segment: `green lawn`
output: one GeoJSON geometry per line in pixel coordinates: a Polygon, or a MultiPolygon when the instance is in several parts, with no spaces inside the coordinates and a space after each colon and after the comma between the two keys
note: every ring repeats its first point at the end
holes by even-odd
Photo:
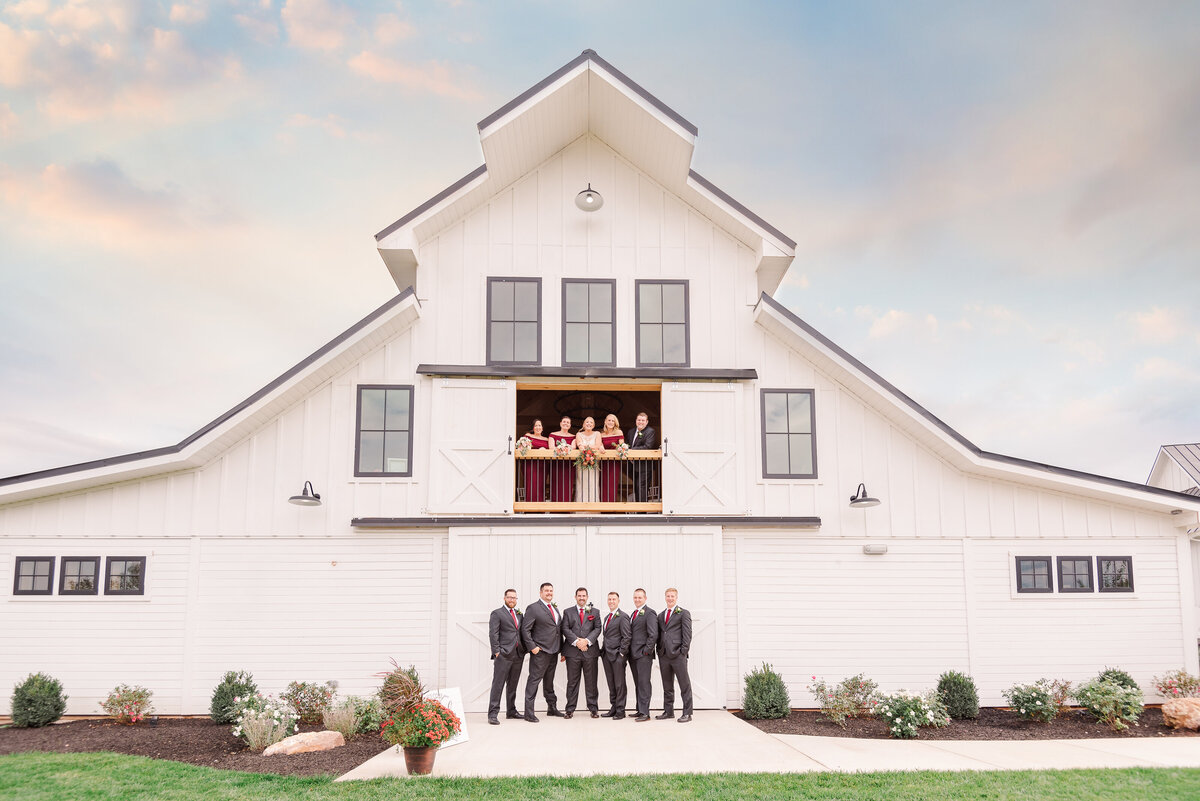
{"type": "Polygon", "coordinates": [[[507,779],[385,779],[335,784],[327,778],[297,778],[224,771],[139,757],[107,753],[55,754],[36,753],[0,756],[0,798],[28,801],[111,799],[161,801],[302,799],[380,801],[533,798],[607,801],[698,798],[725,801],[736,799],[837,799],[841,801],[943,799],[947,801],[1025,799],[1076,801],[1080,799],[1120,799],[1124,801],[1177,801],[1200,798],[1200,769],[1148,769],[945,773],[935,772],[859,774],[735,774],[561,778],[546,777],[507,779]]]}

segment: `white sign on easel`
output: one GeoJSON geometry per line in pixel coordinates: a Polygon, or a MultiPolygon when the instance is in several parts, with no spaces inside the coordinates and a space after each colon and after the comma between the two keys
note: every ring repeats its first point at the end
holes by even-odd
{"type": "Polygon", "coordinates": [[[426,691],[426,698],[440,702],[458,717],[461,723],[460,731],[450,739],[442,743],[440,748],[445,748],[469,741],[464,705],[460,687],[442,689],[426,691]]]}

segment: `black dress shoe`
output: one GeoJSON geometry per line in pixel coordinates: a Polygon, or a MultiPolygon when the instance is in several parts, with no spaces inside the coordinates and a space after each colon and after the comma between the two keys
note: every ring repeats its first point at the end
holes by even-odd
{"type": "Polygon", "coordinates": [[[573,712],[566,712],[561,716],[565,719],[571,719],[573,716],[573,712]]]}
{"type": "Polygon", "coordinates": [[[564,714],[558,710],[554,708],[550,708],[547,712],[547,716],[552,717],[564,717],[564,714]]]}
{"type": "Polygon", "coordinates": [[[614,720],[619,720],[624,719],[625,715],[623,714],[616,714],[612,716],[613,721],[614,720]]]}
{"type": "Polygon", "coordinates": [[[523,717],[525,721],[536,723],[539,722],[539,718],[532,714],[527,714],[523,717]]]}
{"type": "Polygon", "coordinates": [[[510,712],[506,714],[506,719],[520,719],[524,716],[519,713],[515,712],[510,712]]]}
{"type": "Polygon", "coordinates": [[[633,720],[636,722],[646,722],[651,719],[649,715],[639,715],[633,720]]]}
{"type": "Polygon", "coordinates": [[[488,719],[488,723],[492,725],[499,725],[499,720],[495,717],[489,717],[488,719]]]}
{"type": "Polygon", "coordinates": [[[607,712],[601,714],[601,718],[602,717],[608,718],[616,716],[614,712],[610,710],[611,711],[605,711],[607,712]]]}
{"type": "Polygon", "coordinates": [[[688,714],[684,714],[678,719],[678,723],[687,723],[692,721],[692,715],[688,714]]]}
{"type": "Polygon", "coordinates": [[[654,718],[657,720],[673,719],[674,717],[673,712],[664,712],[654,718]]]}
{"type": "Polygon", "coordinates": [[[600,716],[598,712],[596,711],[591,711],[590,714],[591,718],[599,718],[600,716]]]}

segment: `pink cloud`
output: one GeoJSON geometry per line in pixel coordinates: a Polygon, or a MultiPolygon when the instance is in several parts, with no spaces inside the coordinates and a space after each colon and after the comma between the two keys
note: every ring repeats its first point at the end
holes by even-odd
{"type": "Polygon", "coordinates": [[[394,83],[438,95],[470,100],[476,99],[480,96],[474,88],[455,78],[444,64],[433,62],[422,65],[414,65],[368,51],[363,51],[348,62],[351,69],[381,83],[394,83]]]}
{"type": "Polygon", "coordinates": [[[336,50],[342,46],[354,21],[353,14],[346,8],[326,0],[287,0],[281,12],[281,16],[291,42],[302,48],[322,50],[336,50]]]}

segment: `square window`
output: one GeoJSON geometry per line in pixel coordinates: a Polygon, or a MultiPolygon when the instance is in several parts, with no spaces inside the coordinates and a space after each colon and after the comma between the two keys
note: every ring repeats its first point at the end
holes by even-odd
{"type": "Polygon", "coordinates": [[[1051,573],[1051,557],[1047,556],[1030,557],[1026,556],[1016,556],[1017,593],[1048,593],[1053,592],[1051,573]]]}
{"type": "Polygon", "coordinates": [[[16,557],[13,595],[49,595],[53,593],[52,582],[54,571],[55,557],[16,557]]]}
{"type": "Polygon", "coordinates": [[[615,279],[574,279],[564,278],[562,284],[563,322],[562,343],[562,365],[577,364],[615,366],[615,284],[615,279]]]}
{"type": "Polygon", "coordinates": [[[488,364],[541,364],[541,278],[487,278],[487,333],[486,351],[488,364]]]}
{"type": "Polygon", "coordinates": [[[100,557],[79,557],[69,556],[62,558],[60,570],[59,595],[97,595],[99,588],[99,573],[100,557]]]}
{"type": "Polygon", "coordinates": [[[1091,557],[1081,556],[1061,556],[1057,558],[1059,592],[1065,593],[1082,592],[1094,592],[1091,557]]]}
{"type": "Polygon", "coordinates": [[[143,595],[145,588],[145,577],[146,557],[118,556],[107,558],[104,591],[106,595],[143,595]]]}
{"type": "Polygon", "coordinates": [[[1134,587],[1132,568],[1132,558],[1128,556],[1096,556],[1098,571],[1100,592],[1134,592],[1134,587]]]}
{"type": "Polygon", "coordinates": [[[410,385],[359,385],[358,390],[358,403],[355,460],[355,476],[411,476],[413,403],[414,386],[410,385]]]}
{"type": "Polygon", "coordinates": [[[684,280],[645,281],[639,280],[635,283],[636,366],[690,366],[690,343],[689,282],[684,280]]]}
{"type": "Polygon", "coordinates": [[[763,478],[817,478],[817,469],[815,446],[815,414],[812,390],[762,389],[761,394],[763,478]]]}

